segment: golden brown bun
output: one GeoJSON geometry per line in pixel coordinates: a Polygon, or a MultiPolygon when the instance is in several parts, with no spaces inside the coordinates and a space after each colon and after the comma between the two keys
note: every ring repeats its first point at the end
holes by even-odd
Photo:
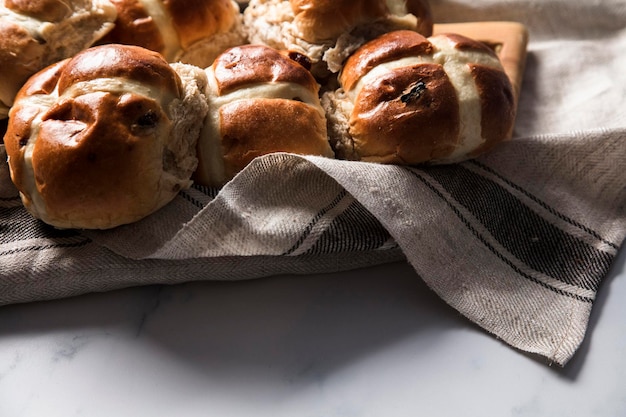
{"type": "Polygon", "coordinates": [[[30,76],[49,65],[69,57],[90,46],[112,28],[116,15],[116,11],[112,4],[105,0],[83,1],[33,0],[6,0],[0,7],[0,118],[5,118],[17,92],[30,76]]]}
{"type": "Polygon", "coordinates": [[[170,62],[182,62],[195,65],[202,68],[209,66],[217,55],[229,47],[245,43],[245,38],[241,26],[241,14],[238,4],[232,0],[111,0],[117,8],[118,14],[114,29],[103,39],[102,43],[116,43],[136,45],[161,53],[170,62]]]}
{"type": "Polygon", "coordinates": [[[245,167],[255,157],[273,152],[288,152],[307,155],[334,156],[327,139],[325,114],[319,102],[318,91],[319,87],[308,70],[286,55],[266,46],[256,45],[245,45],[229,49],[218,57],[212,66],[207,69],[208,82],[207,97],[211,111],[206,119],[198,145],[199,166],[193,179],[198,183],[211,186],[223,185],[245,167]]]}
{"type": "MultiPolygon", "coordinates": [[[[349,32],[358,26],[371,23],[377,20],[386,18],[396,10],[389,10],[389,4],[394,3],[377,0],[290,0],[291,7],[295,16],[294,24],[299,28],[302,39],[312,43],[318,43],[339,38],[341,34],[349,32]]],[[[429,3],[422,0],[411,0],[404,2],[394,2],[398,3],[404,3],[405,9],[403,13],[410,13],[419,18],[415,30],[427,36],[431,35],[433,23],[429,3]]],[[[399,17],[402,13],[398,13],[399,17]]]]}
{"type": "Polygon", "coordinates": [[[389,11],[385,3],[378,0],[364,0],[360,1],[348,0],[291,0],[290,3],[295,17],[294,22],[303,40],[313,43],[318,43],[338,38],[342,33],[351,31],[357,25],[385,17],[389,11]]]}
{"type": "Polygon", "coordinates": [[[201,92],[206,88],[206,77],[203,71],[191,66],[172,67],[157,53],[136,46],[106,45],[91,48],[45,69],[31,77],[20,91],[11,110],[5,142],[12,179],[20,193],[25,207],[36,217],[58,228],[109,228],[141,219],[171,201],[180,189],[190,185],[190,178],[197,165],[195,150],[200,125],[207,112],[206,100],[201,92]]]}
{"type": "Polygon", "coordinates": [[[428,36],[432,33],[433,25],[431,10],[427,0],[251,0],[244,12],[244,23],[250,42],[264,44],[280,50],[293,50],[310,57],[313,62],[313,73],[321,79],[329,72],[334,73],[339,71],[345,59],[362,44],[384,33],[401,29],[413,30],[428,36]]]}
{"type": "Polygon", "coordinates": [[[231,48],[220,55],[212,67],[215,77],[216,93],[221,96],[244,87],[260,83],[270,83],[283,82],[296,84],[312,92],[317,92],[318,84],[308,71],[298,62],[271,48],[254,45],[245,45],[239,47],[231,48]]]}
{"type": "Polygon", "coordinates": [[[331,141],[338,156],[346,159],[398,164],[439,163],[456,162],[479,155],[510,136],[515,116],[515,99],[511,84],[494,51],[482,43],[457,34],[442,34],[426,38],[412,31],[398,31],[383,35],[360,48],[347,61],[339,79],[342,88],[324,96],[323,102],[329,116],[331,141]]]}

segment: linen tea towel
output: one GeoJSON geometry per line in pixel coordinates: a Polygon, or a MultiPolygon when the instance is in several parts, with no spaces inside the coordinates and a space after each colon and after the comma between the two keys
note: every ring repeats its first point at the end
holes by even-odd
{"type": "Polygon", "coordinates": [[[420,277],[448,303],[475,322],[518,349],[537,353],[562,366],[570,359],[583,338],[595,295],[626,234],[625,157],[626,122],[623,113],[626,79],[623,73],[626,44],[623,2],[605,2],[590,9],[580,1],[432,2],[435,21],[519,20],[528,27],[531,38],[514,139],[478,160],[448,167],[405,168],[276,154],[258,159],[221,191],[195,187],[182,193],[172,204],[144,221],[108,232],[56,231],[31,219],[23,210],[3,164],[0,176],[0,304],[55,298],[134,285],[180,282],[203,279],[248,279],[280,273],[306,273],[341,270],[407,258],[420,277]]]}

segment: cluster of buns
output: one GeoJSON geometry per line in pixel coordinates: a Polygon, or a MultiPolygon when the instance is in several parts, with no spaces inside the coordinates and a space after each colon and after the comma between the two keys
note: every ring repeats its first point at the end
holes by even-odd
{"type": "Polygon", "coordinates": [[[0,4],[0,119],[6,118],[19,88],[38,71],[94,45],[115,43],[140,46],[162,54],[168,62],[183,62],[203,68],[211,64],[217,55],[229,47],[246,43],[247,38],[242,28],[242,16],[239,4],[232,0],[4,0],[0,4]]]}
{"type": "Polygon", "coordinates": [[[252,0],[242,9],[232,0],[179,1],[173,0],[111,0],[113,25],[89,39],[94,45],[32,73],[11,102],[7,132],[4,138],[12,177],[26,207],[33,215],[54,226],[64,228],[110,228],[141,219],[170,202],[180,190],[194,183],[218,187],[229,181],[255,157],[277,151],[353,160],[400,164],[455,162],[478,155],[509,136],[514,121],[514,100],[510,83],[495,53],[485,45],[456,34],[432,36],[433,24],[428,3],[422,0],[282,0],[252,0]]]}

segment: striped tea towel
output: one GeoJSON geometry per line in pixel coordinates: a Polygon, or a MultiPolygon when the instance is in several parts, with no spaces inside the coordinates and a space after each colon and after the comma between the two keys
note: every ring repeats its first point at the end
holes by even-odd
{"type": "Polygon", "coordinates": [[[274,153],[258,159],[221,190],[193,187],[180,193],[175,201],[143,221],[108,231],[59,231],[35,221],[24,210],[8,176],[4,154],[0,160],[0,304],[57,298],[136,285],[207,280],[249,279],[276,274],[337,271],[406,259],[417,273],[442,299],[479,325],[516,348],[539,354],[562,366],[572,357],[584,336],[595,296],[626,234],[626,118],[624,114],[626,91],[626,38],[624,2],[611,1],[589,8],[586,2],[574,0],[513,1],[467,0],[433,2],[435,21],[518,20],[529,27],[530,43],[514,138],[480,159],[452,166],[407,168],[274,153]]]}

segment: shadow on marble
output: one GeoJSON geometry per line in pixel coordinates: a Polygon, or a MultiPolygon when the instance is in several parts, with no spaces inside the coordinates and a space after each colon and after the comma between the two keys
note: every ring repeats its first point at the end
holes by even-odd
{"type": "Polygon", "coordinates": [[[0,317],[0,338],[23,334],[80,333],[100,331],[118,338],[133,339],[165,351],[177,361],[198,371],[209,373],[222,373],[280,369],[283,377],[304,380],[321,377],[325,374],[408,339],[418,338],[422,349],[437,349],[445,332],[467,328],[468,322],[434,295],[406,264],[398,263],[339,274],[296,276],[281,276],[241,282],[201,282],[170,286],[153,286],[127,289],[100,294],[90,294],[68,299],[2,307],[0,317]]]}

